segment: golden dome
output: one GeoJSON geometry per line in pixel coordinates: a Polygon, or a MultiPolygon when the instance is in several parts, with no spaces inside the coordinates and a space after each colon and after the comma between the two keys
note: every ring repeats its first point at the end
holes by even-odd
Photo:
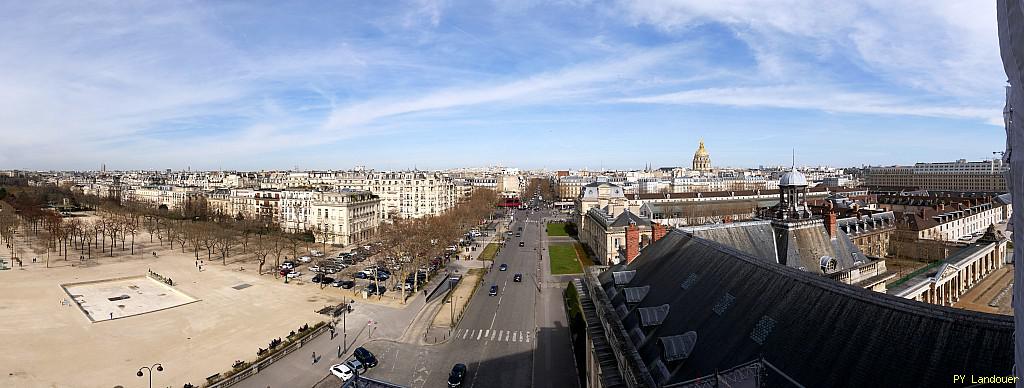
{"type": "Polygon", "coordinates": [[[699,145],[699,147],[695,154],[695,157],[700,156],[702,157],[706,156],[710,156],[709,155],[704,146],[704,142],[701,138],[699,145]]]}

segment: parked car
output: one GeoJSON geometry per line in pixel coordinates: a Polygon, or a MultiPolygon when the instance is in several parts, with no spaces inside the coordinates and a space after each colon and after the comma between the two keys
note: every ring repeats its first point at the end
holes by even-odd
{"type": "Polygon", "coordinates": [[[359,347],[354,350],[353,354],[358,361],[363,364],[367,368],[372,368],[377,366],[378,362],[374,355],[369,351],[363,347],[359,347]]]}
{"type": "Polygon", "coordinates": [[[340,287],[346,289],[350,289],[354,287],[355,286],[355,282],[350,280],[338,280],[331,284],[335,287],[340,287]]]}
{"type": "Polygon", "coordinates": [[[297,260],[303,263],[307,263],[311,262],[312,258],[308,256],[302,256],[297,260]]]}
{"type": "Polygon", "coordinates": [[[355,373],[354,369],[346,363],[332,365],[330,369],[331,373],[343,381],[348,381],[352,379],[355,373]]]}
{"type": "Polygon", "coordinates": [[[354,279],[355,278],[362,279],[366,279],[370,277],[365,273],[363,272],[357,272],[353,274],[354,279]]]}
{"type": "Polygon", "coordinates": [[[516,273],[513,278],[513,281],[516,282],[521,282],[522,280],[523,275],[520,273],[516,273]]]}
{"type": "Polygon", "coordinates": [[[321,270],[319,266],[313,265],[315,266],[310,266],[309,269],[310,271],[316,273],[321,271],[319,270],[321,270]]]}
{"type": "Polygon", "coordinates": [[[499,271],[507,271],[508,267],[507,264],[503,263],[499,266],[499,271]]]}
{"type": "Polygon", "coordinates": [[[335,280],[334,278],[318,274],[312,278],[312,281],[316,283],[329,284],[333,283],[335,280]]]}
{"type": "Polygon", "coordinates": [[[323,256],[323,253],[317,250],[311,250],[310,252],[312,256],[317,257],[323,256]]]}
{"type": "Polygon", "coordinates": [[[459,363],[454,365],[452,369],[448,380],[448,384],[449,388],[457,388],[462,386],[467,370],[466,365],[459,363]]]}
{"type": "Polygon", "coordinates": [[[490,287],[489,294],[491,296],[496,296],[498,293],[498,289],[499,289],[497,285],[493,285],[490,287]]]}
{"type": "Polygon", "coordinates": [[[294,271],[289,273],[285,276],[288,278],[292,278],[291,279],[297,278],[301,276],[301,273],[296,271],[294,271]]]}
{"type": "Polygon", "coordinates": [[[525,245],[526,244],[522,241],[519,242],[519,247],[524,247],[525,245]]]}
{"type": "Polygon", "coordinates": [[[294,267],[294,265],[290,263],[286,262],[281,264],[281,268],[284,269],[293,269],[294,267]]]}

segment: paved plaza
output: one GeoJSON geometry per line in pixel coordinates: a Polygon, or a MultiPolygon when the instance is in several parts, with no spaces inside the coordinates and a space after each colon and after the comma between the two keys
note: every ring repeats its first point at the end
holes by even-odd
{"type": "MultiPolygon", "coordinates": [[[[208,376],[227,371],[235,360],[253,360],[259,348],[266,348],[271,339],[282,338],[303,324],[312,324],[326,318],[315,310],[352,299],[351,291],[330,287],[324,289],[300,282],[286,283],[269,275],[258,276],[254,264],[209,262],[199,272],[192,253],[148,243],[148,234],[137,239],[146,243],[136,245],[137,254],[106,257],[96,254],[93,263],[84,266],[75,259],[50,258],[50,268],[45,268],[44,260],[0,272],[0,323],[0,387],[82,387],[85,381],[89,387],[141,387],[147,382],[135,375],[139,367],[162,363],[164,370],[153,375],[153,385],[161,387],[181,387],[184,383],[203,384],[208,376]],[[171,287],[145,277],[149,270],[171,278],[175,285],[171,287]],[[88,319],[63,286],[80,300],[97,322],[88,319]],[[118,281],[82,284],[105,279],[122,279],[118,281]],[[130,298],[109,301],[122,295],[130,298]]],[[[368,314],[376,315],[396,309],[359,302],[350,319],[369,319],[368,314]]]]}
{"type": "Polygon", "coordinates": [[[128,317],[167,309],[192,303],[199,300],[147,276],[138,276],[125,278],[65,284],[62,286],[71,298],[71,302],[79,306],[89,319],[94,322],[98,322],[128,317]]]}

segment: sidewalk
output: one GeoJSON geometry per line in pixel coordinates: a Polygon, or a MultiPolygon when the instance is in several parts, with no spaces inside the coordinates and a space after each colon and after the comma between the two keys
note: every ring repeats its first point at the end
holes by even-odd
{"type": "MultiPolygon", "coordinates": [[[[362,304],[357,300],[353,311],[338,319],[336,326],[336,335],[332,340],[329,331],[253,376],[233,386],[257,388],[274,387],[311,387],[318,383],[329,371],[330,366],[350,358],[352,350],[370,340],[383,339],[399,340],[408,328],[407,324],[424,308],[425,298],[418,293],[403,310],[378,305],[362,304]],[[318,358],[318,362],[313,362],[314,351],[318,358]],[[338,357],[339,345],[342,350],[342,357],[338,357]],[[345,341],[347,328],[347,352],[345,341]]],[[[250,360],[254,357],[245,357],[250,360]]]]}

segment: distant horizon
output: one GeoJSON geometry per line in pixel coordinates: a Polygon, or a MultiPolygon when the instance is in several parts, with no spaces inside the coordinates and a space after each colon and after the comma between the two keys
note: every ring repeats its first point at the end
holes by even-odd
{"type": "Polygon", "coordinates": [[[529,169],[565,166],[620,169],[648,165],[688,165],[699,140],[704,138],[714,166],[788,165],[795,147],[798,164],[846,166],[908,164],[948,158],[979,160],[1005,148],[1002,114],[1006,81],[999,54],[994,2],[827,2],[803,0],[740,6],[725,2],[648,0],[625,2],[472,2],[421,0],[409,3],[282,3],[278,4],[156,3],[105,6],[85,3],[8,3],[0,6],[3,15],[0,85],[0,168],[33,170],[94,169],[102,163],[127,169],[221,169],[253,171],[296,166],[322,170],[334,166],[372,165],[383,171],[416,167],[435,170],[461,165],[502,164],[529,169]]]}
{"type": "MultiPolygon", "coordinates": [[[[467,166],[436,168],[426,168],[418,167],[387,169],[361,165],[344,168],[259,169],[255,170],[235,169],[191,169],[187,167],[182,169],[170,168],[171,172],[310,172],[329,171],[342,172],[362,170],[371,171],[393,171],[397,172],[414,171],[430,172],[437,171],[502,168],[529,171],[541,170],[554,171],[582,171],[593,172],[616,171],[643,171],[647,166],[615,168],[610,167],[600,168],[573,167],[567,168],[560,167],[554,168],[525,168],[512,165],[500,165],[496,164],[487,166],[467,166]]],[[[911,166],[917,163],[952,163],[965,158],[949,160],[921,161],[905,164],[886,164],[849,166],[829,165],[796,164],[797,169],[826,168],[844,169],[870,167],[911,166]]],[[[788,164],[764,164],[756,166],[712,166],[713,170],[746,169],[762,169],[790,168],[788,164]]],[[[34,169],[0,168],[0,171],[29,171],[36,172],[40,171],[57,172],[102,172],[102,168],[90,169],[34,169]]],[[[114,168],[107,165],[106,172],[132,172],[136,171],[153,172],[164,172],[169,168],[125,169],[114,168]]],[[[653,165],[649,166],[653,170],[665,168],[677,168],[692,169],[687,165],[666,165],[662,166],[653,165]]],[[[976,160],[966,159],[967,162],[986,162],[994,159],[994,158],[976,160]]]]}

